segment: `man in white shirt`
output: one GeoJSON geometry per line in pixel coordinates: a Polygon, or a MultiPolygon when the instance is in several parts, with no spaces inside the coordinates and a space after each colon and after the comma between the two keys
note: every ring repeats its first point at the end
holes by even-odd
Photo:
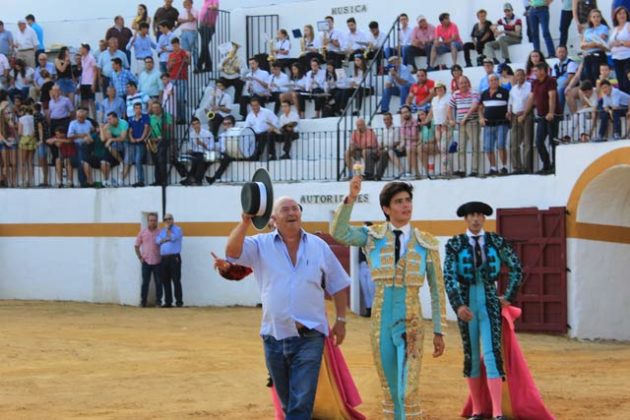
{"type": "Polygon", "coordinates": [[[192,117],[191,122],[191,128],[189,132],[189,140],[188,151],[191,157],[191,167],[186,177],[180,183],[183,185],[193,185],[200,186],[202,182],[205,173],[208,167],[208,164],[205,159],[205,152],[214,150],[214,138],[211,132],[201,127],[200,120],[196,117],[192,117]]]}
{"type": "Polygon", "coordinates": [[[278,114],[281,105],[280,94],[288,92],[289,79],[287,75],[282,72],[282,65],[275,61],[271,66],[271,73],[265,85],[270,94],[269,99],[275,103],[274,108],[274,113],[278,114]]]}
{"type": "Polygon", "coordinates": [[[132,81],[129,81],[126,86],[127,91],[126,100],[126,108],[127,116],[130,116],[134,114],[133,108],[136,103],[140,103],[142,106],[142,113],[147,115],[148,111],[149,96],[145,93],[138,90],[136,82],[132,81]]]}
{"type": "Polygon", "coordinates": [[[356,21],[353,16],[347,19],[348,32],[346,34],[345,39],[346,43],[345,44],[346,56],[350,55],[359,54],[363,54],[369,43],[368,35],[357,29],[356,21]]]}
{"type": "Polygon", "coordinates": [[[16,52],[16,58],[21,59],[31,68],[35,68],[35,52],[38,47],[39,43],[36,32],[32,28],[28,26],[24,20],[18,20],[18,30],[14,36],[14,45],[16,52]]]}
{"type": "MultiPolygon", "coordinates": [[[[397,45],[397,49],[400,48],[401,53],[403,58],[403,64],[406,65],[412,64],[407,59],[406,49],[412,44],[413,32],[414,28],[409,25],[409,18],[406,13],[402,13],[399,17],[400,28],[399,33],[399,47],[397,45]]],[[[394,55],[400,55],[397,51],[395,52],[390,48],[388,48],[387,55],[388,57],[394,55]]]]}
{"type": "Polygon", "coordinates": [[[270,110],[263,107],[258,97],[251,97],[250,102],[251,111],[247,116],[245,122],[245,126],[251,128],[255,132],[256,142],[256,147],[253,155],[249,160],[254,161],[259,160],[265,147],[267,148],[268,160],[276,160],[276,154],[274,140],[272,135],[277,128],[278,122],[276,115],[270,110]]]}
{"type": "Polygon", "coordinates": [[[267,82],[269,78],[269,73],[259,68],[259,64],[256,58],[250,58],[248,62],[249,66],[249,70],[244,77],[245,81],[244,91],[240,100],[240,114],[245,118],[247,114],[247,106],[250,102],[252,98],[258,98],[258,103],[263,106],[266,104],[268,95],[269,93],[266,87],[267,82]]]}
{"type": "Polygon", "coordinates": [[[522,123],[517,118],[525,113],[529,95],[531,92],[531,85],[526,79],[525,71],[522,69],[517,69],[514,76],[514,83],[510,91],[508,103],[508,119],[511,120],[510,149],[511,158],[513,173],[532,173],[533,165],[532,156],[533,113],[528,113],[522,123]],[[522,154],[521,147],[523,148],[522,154]]]}
{"type": "Polygon", "coordinates": [[[338,30],[334,29],[334,18],[328,15],[325,19],[328,24],[328,31],[324,34],[323,45],[327,54],[327,58],[334,61],[334,67],[337,68],[341,67],[341,63],[345,58],[344,45],[345,43],[343,34],[338,30]]]}
{"type": "MultiPolygon", "coordinates": [[[[380,31],[378,22],[372,20],[369,24],[370,35],[369,33],[368,38],[368,48],[369,52],[366,57],[370,60],[375,58],[376,52],[382,47],[386,40],[386,35],[380,31]]],[[[389,56],[387,51],[385,51],[386,56],[389,56]]],[[[378,58],[379,60],[383,58],[382,55],[378,58]]]]}
{"type": "Polygon", "coordinates": [[[221,80],[216,82],[214,93],[209,106],[209,107],[204,110],[207,115],[210,111],[214,112],[214,118],[208,121],[210,129],[215,138],[217,137],[220,128],[225,118],[230,116],[233,99],[225,90],[225,86],[221,80]]]}
{"type": "MultiPolygon", "coordinates": [[[[317,58],[313,58],[310,63],[311,70],[306,73],[306,83],[307,81],[306,89],[315,103],[315,118],[320,118],[322,109],[326,99],[325,93],[326,79],[325,71],[321,69],[317,58]]],[[[305,107],[301,104],[301,111],[304,112],[305,107]]]]}
{"type": "Polygon", "coordinates": [[[290,153],[292,141],[297,140],[299,137],[298,131],[299,117],[298,113],[292,109],[291,102],[285,100],[282,104],[282,112],[279,118],[278,131],[276,132],[275,141],[283,143],[283,153],[280,157],[281,160],[287,159],[291,159],[290,153]]]}
{"type": "Polygon", "coordinates": [[[235,118],[231,115],[227,115],[222,122],[223,131],[218,135],[218,141],[214,141],[213,149],[215,152],[220,153],[219,166],[215,173],[211,176],[206,176],[207,182],[211,185],[218,180],[219,180],[233,159],[226,153],[226,141],[225,141],[227,133],[235,124],[235,118]]]}

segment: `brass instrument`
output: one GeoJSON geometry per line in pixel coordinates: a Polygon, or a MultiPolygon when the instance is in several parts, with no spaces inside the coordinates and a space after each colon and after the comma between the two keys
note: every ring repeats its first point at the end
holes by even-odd
{"type": "Polygon", "coordinates": [[[208,110],[206,115],[207,117],[210,121],[214,119],[217,113],[213,110],[216,106],[216,98],[217,94],[216,89],[216,87],[213,91],[212,96],[211,108],[208,110]]]}
{"type": "Polygon", "coordinates": [[[276,61],[276,57],[274,51],[275,47],[274,43],[275,44],[274,38],[270,38],[268,42],[268,47],[269,53],[267,59],[268,62],[272,62],[276,61]]]}
{"type": "Polygon", "coordinates": [[[240,65],[235,68],[235,66],[238,62],[237,52],[240,47],[238,43],[232,41],[232,49],[228,53],[224,59],[221,64],[221,71],[226,74],[231,75],[235,74],[240,72],[240,65]]]}
{"type": "Polygon", "coordinates": [[[363,56],[364,60],[367,61],[369,56],[371,53],[373,48],[373,44],[372,43],[368,43],[364,51],[363,56]]]}
{"type": "Polygon", "coordinates": [[[306,42],[305,37],[301,37],[303,38],[300,38],[300,47],[301,51],[299,57],[302,57],[307,54],[306,47],[306,42]]]}
{"type": "Polygon", "coordinates": [[[148,138],[144,140],[147,148],[152,154],[156,154],[158,150],[158,145],[156,140],[152,138],[148,138]]]}
{"type": "Polygon", "coordinates": [[[320,53],[323,57],[324,61],[328,60],[327,59],[328,47],[328,45],[330,41],[327,32],[324,32],[324,34],[322,42],[323,47],[320,49],[320,53]]]}

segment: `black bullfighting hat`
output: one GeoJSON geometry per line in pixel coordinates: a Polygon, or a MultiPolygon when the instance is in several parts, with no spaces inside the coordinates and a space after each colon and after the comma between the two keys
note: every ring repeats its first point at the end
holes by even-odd
{"type": "Polygon", "coordinates": [[[241,191],[241,201],[243,212],[250,215],[254,216],[252,220],[254,225],[257,230],[263,230],[267,225],[271,215],[273,206],[273,187],[269,173],[264,168],[258,168],[254,174],[252,181],[244,184],[241,191]]]}
{"type": "Polygon", "coordinates": [[[493,209],[487,203],[472,201],[474,202],[468,202],[460,206],[457,210],[457,217],[464,217],[470,214],[477,213],[483,214],[490,217],[493,213],[493,209]]]}

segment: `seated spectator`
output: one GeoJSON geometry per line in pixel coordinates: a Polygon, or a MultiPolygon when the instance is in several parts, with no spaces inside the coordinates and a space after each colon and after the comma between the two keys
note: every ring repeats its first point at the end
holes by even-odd
{"type": "Polygon", "coordinates": [[[494,74],[494,63],[488,58],[483,60],[483,65],[485,73],[480,80],[479,85],[478,92],[482,92],[488,89],[489,85],[489,76],[494,74]]]}
{"type": "Polygon", "coordinates": [[[412,84],[406,103],[413,108],[411,109],[428,111],[431,105],[431,101],[435,93],[434,91],[435,83],[433,80],[428,79],[427,72],[425,69],[419,69],[416,74],[417,76],[417,83],[412,84]]]}
{"type": "Polygon", "coordinates": [[[478,176],[480,151],[479,141],[478,107],[480,98],[478,93],[471,90],[470,80],[465,76],[461,76],[458,82],[459,89],[453,93],[449,104],[450,110],[447,116],[449,123],[454,129],[458,131],[458,136],[453,140],[457,141],[458,170],[453,174],[462,177],[466,176],[467,169],[467,153],[468,145],[471,144],[472,159],[470,176],[478,176]]]}
{"type": "Polygon", "coordinates": [[[219,153],[220,153],[219,166],[213,176],[206,176],[206,181],[211,185],[215,182],[221,179],[221,177],[233,159],[226,153],[225,138],[229,130],[235,126],[235,120],[232,115],[228,115],[223,119],[222,126],[223,130],[219,136],[215,137],[214,150],[219,153]]]}
{"type": "Polygon", "coordinates": [[[390,65],[389,72],[385,82],[385,87],[380,106],[382,113],[389,112],[390,102],[392,96],[399,96],[401,106],[405,104],[410,92],[411,86],[414,81],[413,77],[407,66],[402,66],[399,57],[395,56],[391,56],[388,61],[390,65]]]}
{"type": "Polygon", "coordinates": [[[126,86],[126,114],[129,118],[135,114],[134,108],[135,104],[140,104],[142,113],[147,115],[148,111],[149,96],[142,92],[137,89],[137,84],[133,81],[129,81],[126,86]]]}
{"type": "Polygon", "coordinates": [[[484,128],[484,151],[490,163],[490,169],[487,175],[499,175],[495,150],[498,142],[499,157],[501,161],[502,166],[500,170],[501,175],[508,175],[507,162],[507,151],[506,146],[509,123],[507,119],[508,109],[509,91],[503,88],[499,84],[499,77],[495,74],[489,75],[489,85],[488,89],[482,92],[479,105],[480,123],[484,128]]]}
{"type": "Polygon", "coordinates": [[[129,63],[126,54],[122,51],[118,49],[118,39],[114,37],[108,39],[107,43],[108,47],[106,50],[101,52],[98,57],[97,63],[99,83],[104,93],[107,87],[110,83],[110,79],[113,72],[113,64],[112,60],[116,58],[120,59],[123,68],[129,69],[129,63]]]}
{"type": "Polygon", "coordinates": [[[283,142],[283,153],[280,157],[280,159],[291,159],[291,143],[299,138],[298,130],[299,116],[296,112],[292,110],[290,102],[286,101],[282,103],[282,111],[279,120],[279,126],[275,134],[275,142],[283,142]]]}
{"type": "Polygon", "coordinates": [[[345,154],[345,159],[348,177],[353,174],[353,165],[358,162],[363,162],[365,170],[364,175],[365,179],[373,179],[374,175],[374,167],[375,161],[380,157],[380,152],[377,137],[373,130],[368,128],[364,119],[360,118],[356,120],[356,130],[352,133],[350,145],[345,154]]]}
{"type": "Polygon", "coordinates": [[[132,47],[134,49],[134,53],[136,65],[135,72],[137,74],[144,72],[147,57],[153,61],[153,50],[157,49],[157,44],[152,40],[149,34],[149,25],[146,21],[139,24],[139,31],[135,33],[126,46],[126,51],[131,51],[132,47]]]}
{"type": "Polygon", "coordinates": [[[528,173],[532,173],[533,164],[532,147],[533,119],[531,113],[524,116],[523,122],[519,121],[519,117],[523,115],[526,108],[529,95],[531,91],[531,84],[526,79],[524,69],[517,69],[514,78],[514,83],[510,92],[508,103],[508,118],[511,122],[510,143],[510,147],[511,163],[514,174],[528,173]]]}
{"type": "MultiPolygon", "coordinates": [[[[129,140],[125,152],[125,167],[130,168],[133,164],[136,169],[136,182],[131,185],[134,187],[145,187],[144,169],[143,165],[146,155],[146,143],[150,134],[150,117],[145,113],[141,102],[135,102],[132,107],[133,111],[131,115],[128,119],[129,129],[129,140]]],[[[123,174],[123,181],[125,181],[126,174],[123,174]]]]}
{"type": "Polygon", "coordinates": [[[435,93],[431,101],[431,107],[427,119],[432,122],[434,129],[436,146],[442,158],[441,162],[442,166],[440,172],[443,175],[448,175],[452,164],[449,157],[448,149],[451,140],[449,134],[448,120],[447,116],[449,112],[450,95],[447,93],[446,86],[441,82],[437,82],[434,89],[435,93]]]}
{"type": "Polygon", "coordinates": [[[347,19],[348,32],[345,35],[345,41],[346,59],[357,54],[364,54],[369,42],[368,36],[363,32],[357,29],[356,21],[354,17],[351,17],[347,19]]]}
{"type": "Polygon", "coordinates": [[[503,61],[510,64],[509,46],[522,43],[522,20],[514,15],[512,4],[506,2],[503,7],[504,9],[504,17],[498,20],[496,25],[492,27],[495,40],[487,43],[484,49],[484,53],[485,57],[491,58],[496,65],[500,62],[496,57],[495,50],[500,49],[503,61]]]}
{"type": "Polygon", "coordinates": [[[339,78],[333,63],[333,61],[329,60],[326,65],[326,70],[325,77],[326,85],[325,90],[329,95],[327,103],[323,110],[323,116],[328,117],[339,116],[347,104],[347,100],[349,97],[349,78],[345,77],[345,73],[339,78]]]}
{"type": "Polygon", "coordinates": [[[255,132],[256,144],[254,155],[249,160],[256,161],[260,159],[266,146],[268,156],[268,160],[276,160],[276,154],[273,133],[278,124],[276,115],[271,111],[261,106],[260,100],[256,97],[251,97],[250,102],[251,111],[247,116],[245,122],[245,126],[251,128],[255,132]]]}
{"type": "Polygon", "coordinates": [[[415,73],[418,70],[414,59],[419,56],[425,56],[427,60],[427,67],[430,63],[431,50],[435,36],[435,27],[429,24],[425,16],[420,14],[417,18],[417,26],[413,30],[411,41],[411,45],[403,49],[404,65],[412,65],[415,73]]]}
{"type": "Polygon", "coordinates": [[[472,42],[468,42],[464,44],[464,52],[466,64],[467,67],[472,67],[472,64],[470,56],[470,51],[474,49],[477,53],[477,66],[480,66],[484,58],[483,52],[486,44],[494,40],[494,35],[491,26],[491,22],[487,20],[487,13],[484,9],[480,9],[477,13],[478,22],[473,27],[471,34],[472,42]]]}
{"type": "Polygon", "coordinates": [[[453,92],[459,90],[458,82],[463,74],[463,70],[461,66],[459,65],[453,65],[450,70],[452,78],[450,85],[450,91],[453,92]]]}
{"type": "MultiPolygon", "coordinates": [[[[595,86],[599,94],[599,89],[601,82],[605,80],[609,81],[612,86],[619,89],[619,84],[618,79],[613,76],[612,69],[608,63],[601,63],[599,67],[599,76],[596,81],[595,86]]],[[[624,75],[619,75],[622,77],[624,75]]]]}
{"type": "Polygon", "coordinates": [[[144,61],[143,69],[138,76],[138,89],[145,94],[148,95],[151,100],[158,100],[163,86],[161,80],[161,75],[158,69],[155,68],[153,57],[147,57],[144,61]]]}
{"type": "Polygon", "coordinates": [[[282,72],[282,65],[276,61],[271,64],[271,73],[268,79],[264,85],[268,90],[270,94],[270,101],[274,102],[274,113],[279,114],[281,103],[280,96],[288,91],[289,78],[286,74],[282,72]]]}
{"type": "Polygon", "coordinates": [[[74,187],[73,182],[73,174],[72,159],[74,159],[76,155],[75,145],[73,141],[67,138],[64,127],[60,126],[56,126],[54,133],[54,136],[46,141],[48,145],[56,147],[58,152],[55,162],[55,167],[57,179],[57,188],[64,188],[63,179],[63,170],[65,167],[67,183],[65,186],[70,188],[74,187]]]}
{"type": "Polygon", "coordinates": [[[417,115],[417,121],[420,132],[420,141],[417,147],[418,156],[421,163],[419,177],[426,176],[430,179],[434,176],[434,163],[430,163],[431,158],[438,152],[435,137],[435,128],[426,111],[420,110],[417,115]]]}
{"type": "Polygon", "coordinates": [[[265,86],[269,78],[269,73],[259,68],[259,64],[256,58],[250,58],[248,62],[249,66],[249,70],[244,77],[245,81],[244,92],[241,96],[240,101],[240,114],[245,118],[247,115],[247,106],[252,98],[257,98],[260,105],[264,107],[266,103],[266,99],[268,92],[265,86]]]}
{"type": "Polygon", "coordinates": [[[417,156],[419,139],[419,134],[417,122],[413,118],[411,110],[409,106],[405,105],[400,108],[400,114],[401,118],[400,123],[400,134],[401,140],[404,144],[405,150],[407,155],[409,168],[400,176],[403,178],[408,178],[419,177],[417,156]]]}
{"type": "Polygon", "coordinates": [[[630,69],[630,39],[630,34],[629,11],[624,7],[619,7],[614,9],[613,20],[614,28],[610,35],[609,45],[611,49],[612,57],[616,73],[619,80],[620,89],[626,93],[630,93],[630,81],[626,76],[630,69]]]}
{"type": "Polygon", "coordinates": [[[117,115],[125,115],[126,109],[125,101],[121,97],[117,95],[116,89],[113,85],[109,85],[106,90],[106,95],[97,108],[97,121],[101,124],[106,124],[108,120],[108,115],[114,111],[117,115]]]}
{"type": "MultiPolygon", "coordinates": [[[[74,142],[76,154],[76,160],[80,162],[84,161],[89,152],[88,148],[91,141],[92,140],[91,135],[95,128],[92,123],[92,122],[87,119],[88,115],[87,109],[83,108],[79,108],[76,113],[76,119],[70,122],[67,134],[68,139],[74,142]]],[[[90,187],[93,186],[86,182],[85,174],[79,170],[78,175],[79,182],[82,187],[86,186],[90,187]]]]}
{"type": "Polygon", "coordinates": [[[83,171],[87,181],[87,185],[94,185],[94,177],[93,173],[95,169],[101,169],[102,178],[101,183],[102,187],[111,187],[112,185],[110,180],[111,168],[116,167],[119,163],[111,154],[100,137],[99,132],[91,132],[91,141],[88,148],[89,152],[81,163],[83,171]]]}
{"type": "Polygon", "coordinates": [[[230,116],[232,109],[231,109],[233,102],[232,97],[225,91],[225,87],[222,80],[217,80],[215,87],[214,96],[210,104],[210,108],[206,108],[204,111],[207,115],[211,110],[214,114],[214,118],[208,121],[209,127],[215,139],[217,139],[218,133],[224,119],[230,116]]]}
{"type": "Polygon", "coordinates": [[[383,115],[383,121],[384,127],[382,131],[381,139],[380,143],[381,147],[381,158],[377,164],[375,171],[375,180],[380,181],[382,178],[387,168],[389,161],[392,162],[396,172],[393,178],[398,179],[403,174],[400,158],[405,157],[406,156],[405,145],[404,141],[401,141],[400,130],[399,128],[393,126],[393,118],[392,114],[388,112],[383,115]]]}
{"type": "Polygon", "coordinates": [[[452,64],[457,64],[457,53],[463,49],[463,45],[460,37],[458,28],[456,24],[450,21],[450,15],[447,13],[442,13],[439,17],[440,24],[436,28],[436,37],[431,50],[431,57],[429,66],[435,69],[437,66],[437,56],[440,54],[444,54],[450,52],[452,57],[452,64]]]}
{"type": "Polygon", "coordinates": [[[116,90],[117,94],[121,99],[125,99],[127,88],[128,82],[133,82],[137,87],[137,78],[127,69],[122,66],[122,60],[119,58],[113,58],[112,61],[112,73],[110,79],[111,84],[116,90]]]}
{"type": "Polygon", "coordinates": [[[220,63],[220,78],[226,89],[233,86],[235,91],[234,96],[234,103],[240,103],[242,93],[245,83],[241,78],[242,62],[237,53],[239,47],[237,43],[232,42],[232,49],[220,63]]]}
{"type": "Polygon", "coordinates": [[[211,132],[201,127],[200,120],[196,117],[192,117],[191,128],[189,134],[189,144],[188,151],[191,157],[191,167],[186,176],[180,183],[183,185],[201,185],[206,171],[208,167],[208,163],[205,158],[205,152],[214,150],[215,141],[211,132]]]}
{"type": "Polygon", "coordinates": [[[600,89],[602,110],[600,113],[599,141],[604,141],[607,137],[609,119],[612,118],[613,122],[613,139],[618,140],[622,138],[622,124],[621,120],[624,116],[627,122],[630,117],[630,113],[628,108],[630,101],[630,95],[618,89],[613,87],[609,81],[604,80],[600,82],[600,89]]]}
{"type": "MultiPolygon", "coordinates": [[[[129,126],[126,120],[120,118],[115,112],[110,112],[107,116],[108,118],[108,122],[101,126],[101,139],[104,141],[105,145],[110,151],[112,155],[119,163],[123,162],[123,154],[126,147],[129,126]]],[[[123,179],[125,179],[129,171],[129,165],[125,164],[123,166],[123,179]]],[[[112,177],[112,186],[118,186],[118,181],[112,177]]]]}
{"type": "Polygon", "coordinates": [[[578,64],[568,57],[568,52],[566,46],[561,45],[556,48],[556,54],[558,61],[553,67],[552,75],[556,78],[559,98],[560,110],[564,113],[565,101],[565,89],[570,83],[572,78],[576,75],[578,64]]]}

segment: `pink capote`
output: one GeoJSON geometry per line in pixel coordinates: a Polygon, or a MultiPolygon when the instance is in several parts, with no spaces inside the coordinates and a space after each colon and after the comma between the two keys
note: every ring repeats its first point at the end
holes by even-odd
{"type": "MultiPolygon", "coordinates": [[[[344,404],[343,411],[345,411],[351,420],[363,420],[367,418],[354,408],[363,403],[346,363],[340,348],[334,345],[329,332],[329,336],[324,339],[324,352],[327,353],[327,364],[322,359],[322,369],[328,369],[335,381],[337,389],[344,404]]],[[[284,414],[278,397],[273,387],[272,389],[272,395],[276,416],[276,420],[284,420],[284,414]]],[[[336,402],[332,401],[330,403],[334,404],[336,402]]]]}
{"type": "MultiPolygon", "coordinates": [[[[529,370],[516,336],[514,329],[514,322],[521,314],[521,309],[513,306],[509,306],[502,309],[502,349],[507,386],[509,392],[503,396],[503,414],[521,420],[554,420],[555,418],[546,408],[529,370]]],[[[486,385],[485,367],[482,360],[481,365],[482,394],[481,392],[483,413],[472,413],[472,399],[469,394],[468,400],[461,414],[462,417],[468,417],[474,414],[481,414],[492,417],[492,405],[490,395],[486,385]]]]}

